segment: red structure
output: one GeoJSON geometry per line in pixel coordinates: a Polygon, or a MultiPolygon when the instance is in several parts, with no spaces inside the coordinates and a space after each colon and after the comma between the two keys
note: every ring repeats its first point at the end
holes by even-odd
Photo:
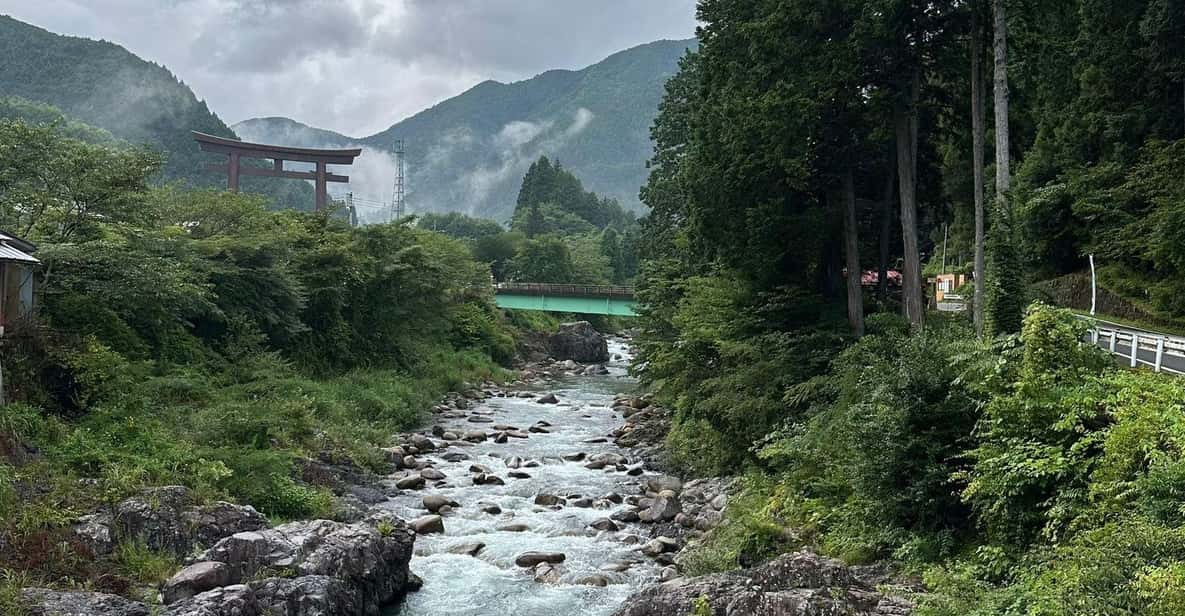
{"type": "Polygon", "coordinates": [[[202,151],[223,154],[229,158],[227,164],[207,164],[206,170],[227,173],[227,186],[229,190],[238,192],[240,176],[279,177],[293,179],[313,180],[315,184],[315,210],[322,210],[328,202],[327,182],[348,182],[350,177],[327,172],[327,165],[351,165],[362,149],[341,149],[335,150],[302,148],[242,142],[193,131],[192,135],[202,151]],[[301,171],[285,170],[283,166],[284,161],[315,163],[315,171],[301,171]],[[273,163],[272,168],[239,165],[242,158],[270,159],[273,163]]]}

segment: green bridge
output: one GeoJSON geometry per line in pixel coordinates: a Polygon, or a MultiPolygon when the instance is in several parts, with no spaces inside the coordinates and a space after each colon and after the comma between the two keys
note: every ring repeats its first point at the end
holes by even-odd
{"type": "Polygon", "coordinates": [[[497,307],[510,309],[533,310],[556,312],[606,315],[630,317],[636,316],[633,287],[617,286],[601,286],[525,283],[498,283],[495,290],[497,307]]]}

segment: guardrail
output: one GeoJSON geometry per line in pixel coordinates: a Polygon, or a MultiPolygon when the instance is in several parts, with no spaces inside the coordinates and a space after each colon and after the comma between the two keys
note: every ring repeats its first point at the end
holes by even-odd
{"type": "Polygon", "coordinates": [[[542,283],[522,283],[508,282],[495,284],[496,291],[515,294],[546,295],[560,297],[582,297],[605,298],[603,297],[630,299],[634,297],[633,287],[625,286],[552,284],[542,283]]]}
{"type": "Polygon", "coordinates": [[[1150,366],[1157,372],[1167,372],[1175,374],[1185,374],[1185,338],[1175,337],[1153,332],[1146,332],[1131,328],[1118,327],[1103,321],[1094,321],[1095,325],[1090,332],[1091,342],[1097,346],[1101,346],[1110,353],[1127,359],[1130,367],[1134,368],[1140,365],[1150,366]],[[1166,365],[1166,363],[1175,363],[1177,367],[1166,365]],[[1126,346],[1125,350],[1119,350],[1119,346],[1126,346]]]}

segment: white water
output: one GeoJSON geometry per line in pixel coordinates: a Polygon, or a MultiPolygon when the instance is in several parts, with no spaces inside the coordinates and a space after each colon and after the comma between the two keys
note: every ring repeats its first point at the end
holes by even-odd
{"type": "MultiPolygon", "coordinates": [[[[392,614],[403,616],[595,616],[611,614],[633,591],[658,578],[658,568],[621,539],[630,534],[646,535],[638,525],[623,525],[618,532],[602,532],[587,528],[589,523],[626,507],[580,508],[570,504],[556,511],[532,504],[536,494],[581,495],[595,499],[614,492],[624,496],[637,493],[641,477],[584,468],[585,463],[560,461],[563,454],[615,452],[629,455],[610,442],[594,444],[583,441],[606,436],[623,422],[610,408],[615,393],[631,391],[636,384],[626,373],[628,350],[623,343],[610,342],[610,353],[627,359],[609,363],[610,376],[564,377],[532,393],[556,393],[561,404],[547,405],[523,398],[490,398],[477,408],[494,410],[494,423],[515,425],[523,430],[541,420],[552,424],[550,434],[531,434],[529,439],[511,439],[503,445],[489,441],[469,447],[454,446],[428,457],[453,487],[429,487],[391,499],[386,505],[407,520],[426,514],[421,501],[424,494],[438,493],[462,505],[444,518],[445,534],[418,537],[410,569],[425,581],[422,590],[410,594],[392,614]],[[530,570],[515,566],[515,557],[526,551],[563,552],[567,558],[560,566],[565,573],[559,583],[535,582],[530,570]],[[476,463],[484,466],[507,482],[505,486],[473,486],[469,466],[476,463]],[[517,469],[532,475],[529,479],[512,479],[503,459],[511,455],[542,463],[538,467],[517,469]],[[448,548],[473,541],[487,544],[476,557],[448,553],[448,548]],[[590,574],[602,574],[612,582],[605,588],[572,583],[590,574]],[[471,459],[450,464],[439,457],[447,451],[464,451],[471,459]],[[498,532],[494,527],[512,522],[528,525],[527,532],[498,532]],[[600,570],[605,564],[625,561],[634,563],[625,573],[600,570]],[[493,516],[480,511],[478,502],[496,503],[503,512],[493,516]]],[[[493,424],[473,424],[461,418],[437,421],[448,431],[489,430],[493,424]]]]}

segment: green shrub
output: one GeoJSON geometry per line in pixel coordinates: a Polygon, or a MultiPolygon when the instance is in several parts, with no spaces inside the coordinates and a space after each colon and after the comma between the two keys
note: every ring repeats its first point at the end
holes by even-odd
{"type": "Polygon", "coordinates": [[[702,575],[751,566],[765,561],[783,552],[800,547],[806,542],[797,529],[792,529],[783,509],[784,498],[783,489],[775,479],[757,472],[750,472],[741,479],[738,490],[734,491],[725,512],[725,522],[706,536],[702,543],[696,544],[680,555],[680,564],[687,575],[702,575]]]}
{"type": "Polygon", "coordinates": [[[818,533],[824,549],[850,560],[864,561],[892,554],[901,559],[923,561],[953,552],[971,529],[970,515],[950,477],[959,469],[959,456],[970,443],[979,405],[975,394],[959,382],[961,358],[976,353],[973,331],[958,323],[933,323],[922,333],[910,336],[898,318],[870,319],[869,334],[837,357],[826,380],[809,382],[791,390],[786,396],[798,404],[811,403],[813,409],[806,421],[792,423],[770,437],[758,456],[774,468],[784,471],[787,483],[786,508],[793,523],[818,533]]]}
{"type": "Polygon", "coordinates": [[[122,572],[132,579],[142,584],[155,586],[167,580],[179,567],[177,560],[171,555],[148,548],[143,542],[121,542],[116,547],[113,558],[122,572]]]}

